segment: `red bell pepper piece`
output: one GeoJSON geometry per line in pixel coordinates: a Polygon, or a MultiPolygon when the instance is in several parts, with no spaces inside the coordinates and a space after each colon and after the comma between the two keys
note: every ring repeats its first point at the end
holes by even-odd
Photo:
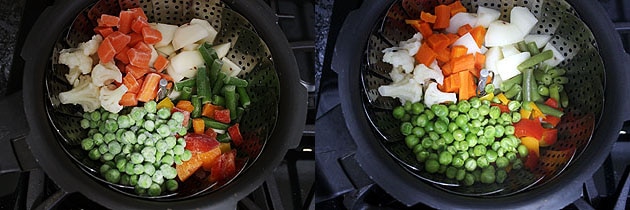
{"type": "Polygon", "coordinates": [[[226,123],[230,123],[230,113],[229,109],[223,109],[221,110],[215,110],[213,116],[214,119],[219,122],[226,123]]]}
{"type": "Polygon", "coordinates": [[[500,108],[501,113],[510,113],[510,111],[507,105],[499,104],[493,104],[495,103],[491,104],[491,106],[496,106],[500,108]]]}
{"type": "Polygon", "coordinates": [[[208,135],[202,134],[188,133],[185,137],[186,144],[185,149],[189,150],[192,152],[201,152],[201,153],[209,151],[217,147],[219,147],[219,142],[214,138],[208,135]]]}
{"type": "Polygon", "coordinates": [[[230,178],[236,174],[236,166],[235,161],[236,151],[234,150],[229,151],[231,152],[227,152],[222,154],[211,168],[211,173],[209,179],[212,182],[219,181],[223,181],[226,179],[230,178]]]}
{"type": "Polygon", "coordinates": [[[243,138],[240,131],[238,122],[228,128],[228,133],[236,146],[240,146],[243,142],[243,138]]]}
{"type": "Polygon", "coordinates": [[[182,123],[184,127],[188,127],[188,126],[190,119],[190,112],[184,110],[176,107],[173,107],[171,111],[172,113],[176,112],[180,112],[184,114],[184,119],[182,123]]]}
{"type": "Polygon", "coordinates": [[[554,98],[550,98],[546,100],[544,104],[553,108],[557,108],[556,109],[559,107],[558,102],[553,99],[554,98]]]}
{"type": "Polygon", "coordinates": [[[539,141],[539,145],[542,147],[544,147],[552,145],[557,141],[558,130],[556,129],[544,129],[542,137],[539,141]]]}
{"type": "Polygon", "coordinates": [[[538,164],[539,156],[531,151],[530,152],[527,157],[524,163],[525,168],[531,171],[535,170],[538,164]]]}
{"type": "Polygon", "coordinates": [[[558,125],[561,120],[561,118],[549,115],[547,115],[545,119],[542,121],[548,123],[554,127],[556,127],[558,125]]]}
{"type": "Polygon", "coordinates": [[[514,124],[515,130],[515,136],[520,137],[518,138],[527,136],[532,137],[539,140],[543,137],[544,128],[542,127],[540,122],[536,119],[535,120],[525,119],[521,119],[518,123],[514,124]]]}

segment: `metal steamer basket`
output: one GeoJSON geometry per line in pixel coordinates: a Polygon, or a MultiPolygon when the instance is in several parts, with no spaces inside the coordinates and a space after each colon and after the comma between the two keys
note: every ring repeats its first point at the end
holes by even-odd
{"type": "Polygon", "coordinates": [[[590,8],[582,1],[567,2],[560,0],[504,1],[461,0],[462,4],[471,12],[476,12],[478,5],[502,11],[499,19],[509,21],[510,10],[516,6],[526,7],[538,18],[538,23],[530,33],[551,35],[550,43],[567,58],[559,66],[566,68],[569,84],[564,85],[571,102],[558,128],[558,141],[550,147],[541,148],[539,164],[535,170],[512,170],[503,184],[477,184],[465,186],[440,174],[432,174],[424,171],[424,165],[416,160],[415,154],[406,146],[399,128],[401,122],[391,116],[392,108],[401,104],[397,99],[380,96],[376,88],[392,83],[389,74],[392,68],[390,64],[382,62],[383,50],[410,38],[416,31],[405,23],[405,19],[418,19],[421,11],[432,12],[434,7],[440,4],[451,4],[453,0],[435,1],[413,0],[392,0],[385,2],[368,2],[348,17],[341,31],[333,60],[333,68],[340,73],[340,93],[347,125],[358,147],[357,159],[367,173],[390,194],[409,205],[420,202],[439,207],[448,202],[455,206],[482,207],[491,199],[499,204],[516,207],[524,205],[553,205],[543,200],[557,195],[562,191],[567,192],[569,187],[575,189],[574,179],[588,177],[596,169],[587,165],[599,165],[607,154],[615,138],[611,137],[603,146],[601,135],[614,135],[619,132],[620,120],[629,118],[613,114],[624,102],[617,98],[607,96],[617,94],[627,94],[615,89],[627,75],[620,68],[627,59],[619,44],[613,44],[611,36],[616,36],[615,32],[603,32],[599,30],[612,23],[594,16],[599,8],[590,8]],[[536,193],[528,204],[517,199],[508,203],[509,199],[530,197],[536,193]],[[360,19],[357,13],[376,14],[372,17],[360,19]],[[553,191],[543,195],[537,191],[553,191]],[[433,199],[419,199],[425,195],[433,199]]]}

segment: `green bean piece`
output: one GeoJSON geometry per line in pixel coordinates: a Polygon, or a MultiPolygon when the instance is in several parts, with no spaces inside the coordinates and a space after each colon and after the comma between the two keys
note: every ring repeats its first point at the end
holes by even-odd
{"type": "Polygon", "coordinates": [[[192,87],[183,87],[178,98],[180,100],[190,100],[193,91],[192,87]]]}
{"type": "Polygon", "coordinates": [[[551,50],[547,50],[535,55],[534,55],[521,63],[517,67],[518,70],[523,71],[526,69],[527,69],[545,61],[549,59],[553,58],[553,53],[551,50]]]}
{"type": "Polygon", "coordinates": [[[523,89],[522,88],[520,84],[514,84],[508,91],[504,93],[505,96],[510,99],[515,99],[516,101],[520,101],[517,99],[514,98],[521,93],[523,89]]]}
{"type": "Polygon", "coordinates": [[[223,62],[219,59],[214,59],[211,64],[205,64],[210,67],[209,70],[208,75],[209,73],[209,80],[210,84],[215,84],[217,81],[217,79],[219,76],[220,71],[223,64],[223,62]]]}
{"type": "Polygon", "coordinates": [[[532,56],[535,55],[539,54],[540,52],[540,51],[535,42],[530,42],[528,43],[527,44],[527,50],[532,56]]]}
{"type": "MultiPolygon", "coordinates": [[[[509,79],[504,81],[500,84],[499,88],[502,92],[506,92],[510,90],[515,84],[521,84],[522,82],[523,77],[522,74],[517,75],[509,79]]],[[[509,96],[508,98],[510,98],[509,96]]]]}
{"type": "Polygon", "coordinates": [[[213,87],[211,88],[212,90],[212,94],[215,95],[219,94],[222,91],[225,84],[224,85],[224,80],[227,76],[227,75],[221,72],[219,72],[216,82],[215,82],[213,87]]]}
{"type": "Polygon", "coordinates": [[[563,85],[568,83],[568,78],[563,76],[561,76],[553,78],[553,83],[563,85]]]}
{"type": "Polygon", "coordinates": [[[240,105],[244,108],[246,108],[251,104],[251,100],[247,91],[245,87],[238,87],[237,85],[236,89],[239,96],[240,105]]]}
{"type": "Polygon", "coordinates": [[[566,91],[561,91],[560,94],[560,104],[563,108],[567,108],[569,106],[569,102],[568,93],[567,95],[566,91]]]}
{"type": "Polygon", "coordinates": [[[547,87],[543,85],[539,85],[537,88],[537,91],[539,95],[544,96],[549,96],[549,91],[548,87],[547,87]]]}
{"type": "Polygon", "coordinates": [[[218,56],[216,52],[210,43],[203,43],[203,44],[199,46],[198,50],[202,56],[206,65],[209,66],[214,60],[218,59],[218,56]]]}
{"type": "Polygon", "coordinates": [[[217,95],[213,95],[212,104],[219,106],[225,106],[225,98],[223,96],[217,95]]]}
{"type": "MultiPolygon", "coordinates": [[[[191,98],[191,103],[193,107],[193,111],[189,115],[193,118],[199,118],[201,115],[202,103],[205,103],[201,100],[205,100],[207,98],[202,98],[205,96],[192,95],[191,98]]],[[[206,102],[207,104],[210,100],[210,98],[208,96],[208,102],[206,102]]]]}
{"type": "Polygon", "coordinates": [[[190,79],[186,79],[179,82],[177,82],[174,84],[175,90],[180,91],[182,91],[184,87],[192,88],[196,86],[196,79],[194,78],[188,78],[190,79]]]}
{"type": "Polygon", "coordinates": [[[224,84],[227,85],[233,85],[237,87],[246,87],[248,86],[248,82],[245,80],[241,79],[237,77],[228,76],[224,78],[224,84]]]}
{"type": "Polygon", "coordinates": [[[230,111],[230,117],[233,121],[236,117],[236,109],[237,105],[236,90],[234,85],[225,85],[223,88],[223,93],[225,97],[226,101],[226,109],[227,107],[230,111]]]}
{"type": "Polygon", "coordinates": [[[518,50],[522,52],[526,52],[529,51],[527,43],[523,40],[519,42],[518,41],[516,46],[518,50]]]}
{"type": "Polygon", "coordinates": [[[427,159],[425,163],[425,170],[430,173],[434,173],[438,172],[440,165],[438,161],[433,159],[427,159]]]}
{"type": "Polygon", "coordinates": [[[554,78],[565,75],[566,74],[566,70],[561,68],[552,68],[554,69],[550,69],[547,73],[548,74],[553,78],[554,78]]]}
{"type": "Polygon", "coordinates": [[[533,74],[533,69],[529,68],[522,70],[523,78],[522,87],[523,87],[522,91],[523,97],[523,102],[524,100],[526,102],[534,100],[532,98],[533,91],[535,91],[532,86],[533,74]]]}
{"type": "Polygon", "coordinates": [[[540,110],[543,114],[548,115],[554,116],[557,117],[562,117],[564,113],[565,112],[563,112],[559,110],[549,106],[545,104],[539,103],[535,103],[536,105],[540,110]]]}

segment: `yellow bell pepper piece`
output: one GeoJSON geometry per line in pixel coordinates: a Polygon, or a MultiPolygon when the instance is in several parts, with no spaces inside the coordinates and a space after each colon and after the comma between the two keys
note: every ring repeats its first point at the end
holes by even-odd
{"type": "Polygon", "coordinates": [[[532,152],[538,156],[540,156],[539,153],[539,142],[536,138],[530,137],[522,137],[521,140],[521,144],[522,144],[530,151],[528,152],[532,152]]]}
{"type": "Polygon", "coordinates": [[[494,97],[494,93],[490,93],[488,94],[487,94],[484,96],[480,98],[480,100],[484,100],[491,101],[494,97]]]}
{"type": "Polygon", "coordinates": [[[529,111],[525,109],[521,108],[520,110],[521,118],[524,119],[529,119],[531,115],[531,111],[529,111]]]}
{"type": "Polygon", "coordinates": [[[544,114],[542,112],[537,106],[534,102],[529,102],[529,106],[530,106],[532,110],[531,113],[531,117],[536,119],[539,118],[545,119],[546,118],[544,114]]]}
{"type": "Polygon", "coordinates": [[[157,104],[156,109],[157,110],[158,110],[165,107],[169,109],[172,109],[174,107],[174,103],[171,101],[169,97],[165,97],[164,99],[157,104]]]}
{"type": "Polygon", "coordinates": [[[230,143],[220,143],[219,147],[222,153],[225,153],[231,151],[231,147],[230,143]]]}
{"type": "Polygon", "coordinates": [[[500,100],[503,105],[508,105],[509,101],[509,99],[502,93],[501,93],[496,96],[499,100],[500,100]]]}

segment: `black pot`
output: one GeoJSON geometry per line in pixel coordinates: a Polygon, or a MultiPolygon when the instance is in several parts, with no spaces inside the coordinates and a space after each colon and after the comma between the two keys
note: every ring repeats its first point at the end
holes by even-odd
{"type": "Polygon", "coordinates": [[[56,141],[56,132],[51,126],[46,113],[45,78],[46,71],[50,69],[50,61],[54,43],[71,24],[78,13],[97,1],[59,1],[45,9],[31,30],[25,42],[21,55],[25,62],[23,82],[23,90],[8,97],[3,101],[2,122],[3,129],[9,130],[0,135],[1,143],[11,153],[4,153],[0,172],[7,172],[19,170],[18,158],[21,154],[13,154],[10,144],[11,139],[24,136],[31,152],[41,167],[54,182],[59,185],[65,193],[81,193],[90,199],[109,208],[119,209],[123,208],[140,209],[174,209],[215,208],[220,209],[235,208],[237,202],[256,189],[281,161],[288,149],[296,147],[300,140],[306,116],[306,90],[300,83],[297,64],[287,40],[276,23],[277,19],[269,7],[260,1],[243,1],[229,0],[223,2],[250,21],[259,35],[269,47],[280,82],[280,97],[277,110],[292,110],[291,113],[279,111],[275,128],[258,159],[232,182],[215,192],[179,201],[160,202],[152,200],[135,198],[119,193],[96,181],[82,171],[63,150],[61,145],[56,141]],[[17,124],[11,119],[19,119],[17,124]],[[25,124],[23,119],[29,123],[25,124]]]}
{"type": "Polygon", "coordinates": [[[356,159],[360,166],[372,180],[396,199],[409,206],[421,203],[437,208],[451,209],[456,208],[476,209],[485,208],[493,208],[510,209],[514,208],[535,209],[557,209],[563,207],[580,196],[582,183],[591,177],[608,155],[619,134],[622,123],[630,118],[625,110],[628,106],[627,82],[630,78],[624,69],[629,66],[628,57],[624,51],[618,35],[609,19],[601,14],[606,14],[602,7],[589,1],[574,0],[569,2],[594,34],[605,68],[604,108],[595,131],[592,136],[591,144],[559,175],[551,181],[526,191],[503,197],[473,197],[458,195],[439,189],[427,182],[423,182],[403,168],[395,159],[390,156],[380,143],[380,137],[374,132],[361,102],[364,101],[361,80],[361,65],[370,32],[379,22],[395,0],[385,1],[364,1],[360,8],[348,15],[337,39],[332,64],[332,69],[339,73],[339,88],[345,122],[357,146],[356,159]]]}

